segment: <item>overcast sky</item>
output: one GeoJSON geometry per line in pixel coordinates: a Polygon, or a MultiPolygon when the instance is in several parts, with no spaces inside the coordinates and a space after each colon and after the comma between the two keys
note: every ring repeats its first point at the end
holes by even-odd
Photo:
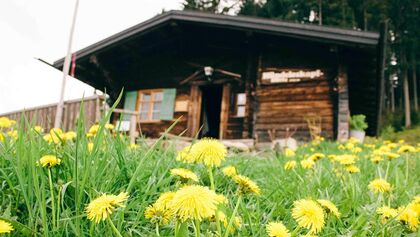
{"type": "MultiPolygon", "coordinates": [[[[51,103],[58,102],[61,85],[62,73],[34,59],[41,58],[51,63],[65,55],[67,50],[68,38],[75,0],[0,0],[0,108],[0,113],[51,103]]],[[[73,43],[73,50],[80,49],[154,16],[163,10],[181,9],[181,0],[80,0],[79,9],[73,43]]],[[[83,93],[87,96],[93,94],[94,88],[72,78],[67,81],[66,99],[82,97],[83,93]]]]}

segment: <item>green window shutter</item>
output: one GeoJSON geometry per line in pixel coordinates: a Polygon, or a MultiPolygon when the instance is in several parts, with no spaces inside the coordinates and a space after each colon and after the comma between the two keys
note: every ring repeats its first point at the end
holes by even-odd
{"type": "Polygon", "coordinates": [[[174,88],[170,88],[168,89],[163,89],[163,100],[161,106],[160,115],[160,119],[163,120],[172,120],[174,116],[174,109],[176,93],[176,89],[174,88]]]}
{"type": "MultiPolygon", "coordinates": [[[[127,91],[125,95],[124,106],[124,110],[135,111],[136,111],[136,107],[138,91],[127,91]]],[[[124,114],[122,120],[126,121],[130,121],[131,114],[124,114]]]]}

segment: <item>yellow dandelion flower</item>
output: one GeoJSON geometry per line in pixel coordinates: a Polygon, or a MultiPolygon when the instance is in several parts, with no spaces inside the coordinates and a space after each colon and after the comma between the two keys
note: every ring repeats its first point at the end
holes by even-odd
{"type": "Polygon", "coordinates": [[[401,139],[397,142],[400,144],[404,144],[405,142],[405,140],[403,139],[401,139]]]}
{"type": "Polygon", "coordinates": [[[237,171],[235,167],[233,166],[228,166],[224,168],[223,167],[222,171],[224,175],[229,177],[233,177],[237,175],[237,171]]]}
{"type": "Polygon", "coordinates": [[[347,143],[346,142],[345,147],[346,149],[351,150],[355,148],[355,147],[354,143],[349,143],[351,142],[347,143]]]}
{"type": "Polygon", "coordinates": [[[331,201],[323,199],[318,199],[317,202],[323,207],[326,212],[326,213],[330,213],[339,218],[341,214],[340,213],[337,207],[331,201]]]}
{"type": "Polygon", "coordinates": [[[216,196],[217,201],[221,204],[228,204],[228,199],[222,194],[217,194],[217,198],[216,196]]]}
{"type": "Polygon", "coordinates": [[[300,162],[301,166],[305,169],[312,169],[314,167],[315,163],[313,160],[309,159],[305,159],[300,162]]]}
{"type": "Polygon", "coordinates": [[[50,137],[49,142],[54,142],[52,143],[58,144],[62,142],[63,138],[63,131],[59,128],[52,128],[49,133],[50,137]]]}
{"type": "Polygon", "coordinates": [[[194,162],[202,163],[208,167],[218,167],[222,164],[221,163],[225,158],[227,151],[226,147],[220,142],[215,139],[206,138],[202,139],[192,146],[191,150],[191,154],[194,158],[194,162]]]}
{"type": "Polygon", "coordinates": [[[381,216],[381,220],[383,224],[384,223],[389,219],[396,217],[398,215],[398,211],[395,209],[388,206],[383,206],[377,209],[377,213],[381,216]]]}
{"type": "Polygon", "coordinates": [[[350,165],[355,163],[356,157],[357,156],[346,154],[342,154],[344,155],[339,155],[336,157],[336,161],[337,161],[342,165],[350,165]]]}
{"type": "Polygon", "coordinates": [[[383,160],[382,156],[378,155],[374,155],[371,159],[372,162],[376,164],[377,164],[381,161],[383,160]]]}
{"type": "Polygon", "coordinates": [[[94,143],[93,142],[89,142],[87,145],[88,151],[91,152],[92,152],[94,147],[94,143]]]}
{"type": "Polygon", "coordinates": [[[139,145],[135,144],[136,143],[132,143],[127,147],[131,150],[135,150],[139,148],[139,145]]]}
{"type": "Polygon", "coordinates": [[[7,134],[9,137],[13,139],[17,139],[18,137],[18,131],[16,130],[10,130],[12,131],[8,131],[7,134]]]}
{"type": "Polygon", "coordinates": [[[5,138],[3,134],[3,133],[0,132],[0,142],[2,142],[6,139],[5,138]]]}
{"type": "Polygon", "coordinates": [[[403,207],[399,208],[400,215],[399,213],[398,218],[398,220],[404,224],[407,225],[408,228],[413,231],[416,231],[419,225],[419,221],[417,213],[412,209],[408,206],[407,207],[403,207]]]}
{"type": "Polygon", "coordinates": [[[61,163],[61,159],[60,159],[53,155],[46,155],[42,157],[41,158],[38,163],[41,164],[42,167],[46,167],[51,168],[56,165],[59,165],[61,163]]]}
{"type": "Polygon", "coordinates": [[[356,147],[350,150],[352,151],[350,152],[354,153],[358,153],[362,152],[362,148],[358,147],[356,147]]]}
{"type": "Polygon", "coordinates": [[[291,235],[289,231],[284,225],[282,222],[271,222],[267,224],[266,229],[268,236],[273,237],[290,237],[291,235]]]}
{"type": "Polygon", "coordinates": [[[169,209],[169,205],[173,198],[175,194],[175,192],[165,192],[161,194],[160,194],[159,198],[156,200],[155,204],[163,207],[167,209],[168,207],[169,209]]]}
{"type": "Polygon", "coordinates": [[[69,132],[64,133],[62,137],[64,139],[62,140],[69,141],[73,140],[77,137],[77,133],[73,131],[69,131],[69,132]]]}
{"type": "Polygon", "coordinates": [[[379,178],[374,180],[369,183],[368,187],[372,192],[376,193],[381,192],[381,193],[385,192],[389,192],[391,190],[391,186],[386,180],[382,179],[379,178]]]}
{"type": "Polygon", "coordinates": [[[348,141],[346,142],[354,144],[359,143],[361,143],[358,139],[354,137],[350,137],[348,141]]]}
{"type": "Polygon", "coordinates": [[[8,222],[1,220],[0,221],[0,234],[5,233],[9,233],[13,231],[14,229],[12,225],[8,222]]]}
{"type": "Polygon", "coordinates": [[[416,215],[420,217],[420,202],[416,202],[415,201],[411,202],[408,206],[408,208],[409,208],[416,212],[418,214],[416,215]]]}
{"type": "Polygon", "coordinates": [[[333,154],[331,154],[327,156],[331,161],[335,161],[337,157],[337,155],[333,154]]]}
{"type": "Polygon", "coordinates": [[[191,163],[195,162],[194,158],[196,158],[191,154],[191,150],[192,146],[187,146],[182,149],[182,150],[178,152],[176,159],[177,161],[181,161],[185,163],[191,163]]]}
{"type": "Polygon", "coordinates": [[[307,158],[314,161],[318,161],[320,159],[325,157],[325,155],[321,153],[315,153],[313,154],[309,157],[307,158]]]}
{"type": "Polygon", "coordinates": [[[297,163],[295,162],[297,161],[291,160],[293,161],[289,161],[285,163],[284,168],[286,170],[290,170],[295,168],[297,163]]]}
{"type": "Polygon", "coordinates": [[[13,124],[9,118],[5,117],[0,117],[0,128],[8,128],[12,126],[13,124]]]}
{"type": "Polygon", "coordinates": [[[398,147],[398,144],[394,143],[390,142],[392,143],[388,143],[387,145],[390,149],[394,149],[398,147]]]}
{"type": "Polygon", "coordinates": [[[383,155],[384,155],[389,159],[394,159],[399,157],[400,155],[396,153],[390,152],[384,152],[383,155]]]}
{"type": "Polygon", "coordinates": [[[193,172],[187,169],[181,168],[175,168],[170,170],[170,174],[174,176],[179,177],[183,183],[189,182],[188,181],[188,180],[192,180],[193,181],[198,182],[198,176],[193,172]]]}
{"type": "Polygon", "coordinates": [[[92,125],[88,131],[89,134],[96,135],[99,130],[99,128],[100,128],[98,124],[93,124],[95,125],[92,125]]]}
{"type": "Polygon", "coordinates": [[[206,187],[195,185],[186,186],[178,190],[170,203],[170,207],[174,214],[176,218],[184,222],[188,220],[197,220],[201,221],[202,219],[209,218],[216,214],[217,207],[220,203],[217,194],[213,191],[206,187]]]}
{"type": "Polygon", "coordinates": [[[116,127],[112,124],[107,123],[106,125],[105,123],[105,128],[109,130],[112,130],[116,127]]]}
{"type": "Polygon", "coordinates": [[[150,220],[151,223],[160,225],[164,225],[168,224],[172,216],[172,211],[171,213],[170,209],[167,209],[155,203],[155,204],[148,206],[145,210],[144,214],[145,218],[150,220]]]}
{"type": "Polygon", "coordinates": [[[357,166],[353,165],[349,165],[345,167],[346,171],[350,173],[359,173],[360,171],[360,170],[357,166]]]}
{"type": "Polygon", "coordinates": [[[95,199],[89,203],[85,210],[87,214],[87,218],[91,221],[98,223],[102,220],[104,220],[110,216],[116,207],[124,207],[124,202],[129,198],[128,193],[124,192],[122,192],[118,195],[104,194],[101,196],[95,199]]]}
{"type": "Polygon", "coordinates": [[[310,230],[310,233],[317,233],[321,231],[324,226],[324,214],[323,210],[315,201],[302,199],[294,202],[294,206],[292,210],[292,216],[297,222],[299,226],[310,230]]]}
{"type": "Polygon", "coordinates": [[[294,150],[293,150],[289,148],[285,148],[284,151],[284,155],[287,157],[294,157],[295,155],[295,154],[294,150]]]}
{"type": "Polygon", "coordinates": [[[35,132],[42,133],[44,132],[44,128],[40,127],[42,126],[36,125],[38,126],[34,126],[33,129],[35,132]]]}
{"type": "Polygon", "coordinates": [[[404,153],[409,153],[414,152],[416,151],[415,147],[414,147],[410,145],[404,145],[400,147],[397,152],[401,154],[404,153]]]}
{"type": "Polygon", "coordinates": [[[257,195],[261,194],[260,193],[260,189],[256,183],[247,177],[246,176],[238,175],[233,178],[233,179],[238,186],[239,190],[240,193],[243,194],[254,193],[257,195]]]}

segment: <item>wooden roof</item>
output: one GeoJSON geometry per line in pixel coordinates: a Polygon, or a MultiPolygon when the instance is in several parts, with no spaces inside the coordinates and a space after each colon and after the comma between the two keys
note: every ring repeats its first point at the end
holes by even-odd
{"type": "MultiPolygon", "coordinates": [[[[375,48],[379,40],[379,33],[352,30],[308,24],[300,24],[253,17],[220,15],[208,13],[188,11],[170,11],[165,13],[161,14],[118,33],[78,51],[76,53],[79,58],[93,54],[99,51],[106,50],[107,47],[113,46],[131,37],[141,35],[172,22],[184,22],[228,29],[262,33],[302,39],[310,41],[315,41],[328,43],[358,46],[365,46],[375,48]]],[[[54,62],[53,66],[60,69],[63,65],[64,57],[54,62]]]]}

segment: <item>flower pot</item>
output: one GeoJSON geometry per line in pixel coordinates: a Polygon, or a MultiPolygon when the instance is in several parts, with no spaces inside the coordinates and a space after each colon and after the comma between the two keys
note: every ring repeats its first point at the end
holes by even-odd
{"type": "Polygon", "coordinates": [[[350,130],[350,137],[356,138],[360,143],[363,143],[365,136],[365,131],[355,130],[350,130]]]}

